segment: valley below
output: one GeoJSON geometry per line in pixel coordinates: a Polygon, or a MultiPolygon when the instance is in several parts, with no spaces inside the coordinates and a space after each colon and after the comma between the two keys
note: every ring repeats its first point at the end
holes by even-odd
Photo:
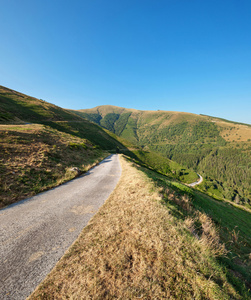
{"type": "MultiPolygon", "coordinates": [[[[202,175],[204,179],[203,183],[199,186],[200,190],[217,199],[222,200],[226,199],[250,208],[251,202],[251,125],[232,122],[227,120],[204,115],[197,115],[189,113],[162,111],[142,111],[106,105],[90,109],[77,111],[78,115],[98,124],[105,128],[126,139],[137,144],[145,151],[152,151],[202,175]]],[[[180,174],[185,172],[179,169],[180,174]]]]}

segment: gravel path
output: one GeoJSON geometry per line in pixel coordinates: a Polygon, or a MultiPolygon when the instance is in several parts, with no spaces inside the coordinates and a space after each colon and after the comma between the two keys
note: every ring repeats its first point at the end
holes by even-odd
{"type": "Polygon", "coordinates": [[[191,187],[192,187],[199,184],[203,181],[203,177],[199,174],[196,174],[199,176],[199,180],[193,183],[189,184],[187,185],[191,187]]]}
{"type": "Polygon", "coordinates": [[[108,197],[115,187],[120,177],[121,171],[118,155],[111,155],[94,168],[84,175],[58,187],[10,206],[0,211],[0,299],[25,299],[46,276],[65,252],[78,236],[91,218],[108,197]]]}

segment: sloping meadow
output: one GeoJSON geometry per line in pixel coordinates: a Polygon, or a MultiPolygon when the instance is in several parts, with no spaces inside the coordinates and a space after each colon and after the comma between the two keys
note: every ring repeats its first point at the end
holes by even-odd
{"type": "MultiPolygon", "coordinates": [[[[77,113],[85,118],[94,122],[124,138],[141,146],[146,150],[158,153],[187,168],[195,171],[203,176],[204,180],[200,188],[205,193],[217,199],[223,200],[226,199],[245,206],[251,209],[251,193],[250,189],[251,181],[251,170],[250,166],[251,158],[251,125],[247,124],[242,124],[204,115],[199,115],[188,113],[164,111],[142,111],[104,105],[91,109],[82,110],[77,113]]],[[[178,178],[183,182],[189,182],[184,178],[178,178]]]]}
{"type": "Polygon", "coordinates": [[[88,141],[43,125],[37,124],[24,124],[20,125],[0,125],[0,208],[15,202],[34,195],[40,192],[56,186],[79,175],[84,172],[108,155],[106,152],[99,149],[94,145],[88,141]]]}
{"type": "Polygon", "coordinates": [[[221,243],[217,229],[209,216],[196,210],[192,211],[192,207],[189,194],[178,194],[170,188],[164,188],[155,180],[146,175],[148,171],[121,157],[122,175],[118,185],[105,203],[84,229],[77,240],[43,282],[28,299],[242,299],[249,296],[245,289],[239,292],[228,279],[225,268],[218,262],[217,257],[224,257],[226,253],[225,245],[221,243]],[[191,211],[190,217],[184,213],[191,211]],[[167,201],[173,204],[167,206],[167,201]]]}

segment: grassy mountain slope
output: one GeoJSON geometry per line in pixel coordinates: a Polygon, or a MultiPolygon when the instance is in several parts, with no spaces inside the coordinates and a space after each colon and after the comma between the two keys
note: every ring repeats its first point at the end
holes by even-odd
{"type": "Polygon", "coordinates": [[[62,120],[67,121],[67,120],[74,121],[78,121],[81,119],[73,113],[70,112],[40,99],[34,98],[2,86],[0,86],[0,99],[1,107],[0,122],[5,124],[7,120],[8,121],[12,122],[13,120],[18,119],[24,121],[31,122],[40,123],[44,121],[58,121],[62,120]]]}
{"type": "Polygon", "coordinates": [[[83,173],[109,154],[98,148],[85,139],[76,137],[66,133],[61,132],[48,126],[37,124],[18,124],[14,125],[0,125],[0,208],[36,194],[40,192],[56,186],[83,173]]]}
{"type": "Polygon", "coordinates": [[[48,125],[49,126],[60,131],[65,132],[78,137],[87,139],[92,143],[99,146],[103,149],[116,149],[116,147],[125,147],[100,127],[90,122],[85,120],[74,113],[47,102],[45,101],[28,96],[7,88],[0,86],[0,124],[11,124],[15,123],[17,124],[32,123],[48,125]]]}
{"type": "MultiPolygon", "coordinates": [[[[106,150],[115,151],[117,147],[123,152],[129,154],[131,160],[141,163],[136,168],[146,174],[148,179],[125,165],[126,173],[112,201],[108,202],[85,230],[84,234],[71,250],[63,263],[58,265],[54,278],[48,280],[36,296],[44,298],[63,298],[68,293],[75,296],[100,292],[100,298],[108,297],[110,292],[123,298],[148,297],[155,297],[211,299],[244,299],[249,297],[249,293],[244,285],[250,281],[250,213],[231,204],[214,200],[197,191],[181,184],[176,178],[188,182],[197,174],[166,158],[180,154],[188,143],[184,131],[191,142],[188,149],[193,149],[194,145],[208,145],[210,151],[203,157],[197,164],[196,169],[204,162],[206,169],[210,163],[220,165],[218,159],[220,151],[229,144],[232,150],[241,150],[244,160],[249,154],[248,147],[233,147],[232,141],[226,141],[224,135],[232,136],[233,131],[240,131],[240,129],[226,127],[225,133],[218,134],[215,127],[217,122],[210,121],[210,125],[196,126],[205,117],[182,113],[171,113],[168,117],[162,112],[145,112],[116,108],[94,109],[91,116],[98,124],[83,119],[83,113],[65,110],[41,100],[1,87],[0,92],[0,191],[1,207],[49,188],[76,176],[107,155],[106,150]],[[174,154],[165,157],[152,151],[161,146],[161,140],[164,145],[174,145],[174,154]],[[156,144],[152,143],[154,136],[158,136],[156,144]],[[204,137],[205,127],[210,134],[204,137]],[[164,135],[157,135],[162,128],[164,135]],[[132,136],[130,142],[124,139],[132,136]],[[72,167],[78,167],[79,171],[75,171],[72,167]],[[56,273],[62,269],[64,274],[56,273]],[[102,125],[112,131],[100,127],[102,125]],[[150,169],[158,170],[158,174],[150,169]],[[221,145],[223,139],[226,143],[221,145]]],[[[210,178],[203,183],[210,186],[203,186],[209,194],[220,182],[216,181],[209,185],[210,178]]],[[[246,173],[246,164],[239,160],[239,165],[246,173]]],[[[239,151],[226,161],[232,163],[239,151]]],[[[180,159],[186,163],[191,162],[191,152],[188,161],[180,159]]]]}
{"type": "Polygon", "coordinates": [[[220,199],[226,199],[250,206],[251,200],[251,125],[237,123],[221,119],[203,115],[197,115],[189,113],[162,111],[141,111],[116,107],[107,105],[109,106],[101,106],[91,109],[79,110],[78,115],[93,121],[116,134],[133,142],[147,150],[154,151],[202,174],[205,179],[202,188],[209,194],[220,199]]]}
{"type": "Polygon", "coordinates": [[[118,185],[104,205],[92,219],[77,240],[44,281],[28,299],[65,299],[69,298],[102,299],[249,299],[248,287],[250,276],[250,261],[248,249],[251,242],[249,233],[251,222],[250,213],[237,209],[233,211],[231,207],[208,197],[204,198],[198,192],[176,182],[168,180],[166,177],[122,159],[122,176],[118,185]],[[236,228],[228,219],[231,212],[234,216],[240,233],[236,235],[236,228]],[[212,218],[206,206],[212,206],[215,211],[219,210],[221,214],[220,219],[217,213],[212,218]],[[227,254],[225,250],[231,250],[231,254],[227,254]],[[244,217],[246,223],[241,222],[244,217]]]}
{"type": "Polygon", "coordinates": [[[197,181],[197,174],[157,154],[142,150],[131,142],[124,139],[70,111],[61,108],[41,100],[25,95],[4,87],[0,86],[0,184],[1,207],[29,196],[56,185],[68,179],[72,178],[77,175],[68,171],[72,167],[79,167],[81,172],[98,160],[107,155],[106,151],[113,152],[119,149],[142,164],[147,165],[163,174],[167,174],[185,182],[197,181]]]}
{"type": "Polygon", "coordinates": [[[65,181],[73,178],[84,172],[103,158],[109,154],[106,150],[115,151],[116,147],[127,148],[99,126],[84,119],[73,113],[49,103],[20,93],[10,89],[0,86],[0,208],[58,185],[65,181]],[[79,170],[70,170],[74,167],[79,170]]]}

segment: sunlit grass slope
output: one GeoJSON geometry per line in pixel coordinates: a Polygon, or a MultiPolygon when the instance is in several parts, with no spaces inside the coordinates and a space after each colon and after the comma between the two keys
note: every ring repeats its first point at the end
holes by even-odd
{"type": "Polygon", "coordinates": [[[201,174],[204,178],[203,191],[219,199],[227,199],[251,208],[251,125],[238,123],[208,116],[181,112],[161,111],[142,111],[106,105],[97,107],[92,109],[87,109],[78,111],[78,115],[94,122],[122,137],[134,142],[145,150],[149,150],[155,152],[201,174]]]}
{"type": "Polygon", "coordinates": [[[33,123],[44,124],[63,132],[65,132],[78,137],[87,139],[92,143],[99,146],[103,149],[116,149],[116,147],[124,147],[116,139],[112,137],[99,126],[88,121],[69,111],[42,100],[31,97],[10,89],[0,86],[0,124],[11,124],[33,123]]]}
{"type": "Polygon", "coordinates": [[[69,111],[56,106],[45,101],[28,96],[7,88],[0,86],[0,101],[1,105],[0,124],[24,124],[28,123],[45,125],[60,132],[69,134],[74,140],[74,137],[87,139],[92,145],[97,146],[101,149],[113,152],[117,151],[124,152],[142,163],[146,164],[164,174],[168,174],[184,182],[189,182],[196,181],[197,177],[196,173],[190,170],[172,162],[168,159],[149,151],[142,151],[142,149],[131,142],[89,121],[84,119],[73,111],[69,111]]]}
{"type": "Polygon", "coordinates": [[[89,141],[51,128],[40,124],[18,125],[0,125],[0,208],[58,185],[79,175],[87,170],[92,166],[109,154],[99,149],[89,141]]]}
{"type": "MultiPolygon", "coordinates": [[[[235,269],[231,271],[222,260],[228,260],[227,249],[237,244],[232,235],[228,243],[222,237],[222,231],[227,230],[233,234],[232,228],[225,224],[218,224],[204,208],[203,204],[190,188],[171,181],[157,173],[130,163],[122,158],[122,175],[118,185],[107,201],[82,232],[78,239],[29,299],[200,299],[246,299],[250,296],[244,283],[247,278],[238,279],[239,275],[235,269]]],[[[248,233],[249,228],[241,225],[241,221],[243,210],[235,211],[238,225],[248,233]]],[[[250,242],[244,234],[245,242],[250,242]]],[[[210,202],[215,200],[206,199],[210,202]]],[[[221,219],[225,220],[224,214],[221,219]]],[[[245,263],[250,264],[247,259],[245,263]]]]}
{"type": "Polygon", "coordinates": [[[80,117],[73,113],[42,100],[34,98],[4,87],[0,86],[0,208],[4,206],[33,195],[73,178],[89,168],[108,154],[105,149],[115,151],[116,147],[126,147],[118,141],[99,126],[88,121],[80,117]],[[73,167],[77,167],[80,171],[69,171],[73,167]]]}
{"type": "MultiPolygon", "coordinates": [[[[219,201],[212,198],[207,195],[182,184],[169,179],[158,174],[147,170],[141,169],[150,178],[155,182],[156,186],[160,188],[161,194],[167,206],[172,212],[176,216],[183,220],[190,232],[198,239],[203,240],[203,235],[206,235],[208,239],[204,242],[208,245],[216,245],[219,243],[224,246],[226,253],[217,259],[226,268],[228,280],[242,293],[247,288],[251,291],[251,213],[251,209],[245,209],[240,205],[231,202],[219,201]],[[213,238],[216,233],[216,239],[213,238]]],[[[244,292],[244,299],[249,299],[249,293],[244,292]]]]}

